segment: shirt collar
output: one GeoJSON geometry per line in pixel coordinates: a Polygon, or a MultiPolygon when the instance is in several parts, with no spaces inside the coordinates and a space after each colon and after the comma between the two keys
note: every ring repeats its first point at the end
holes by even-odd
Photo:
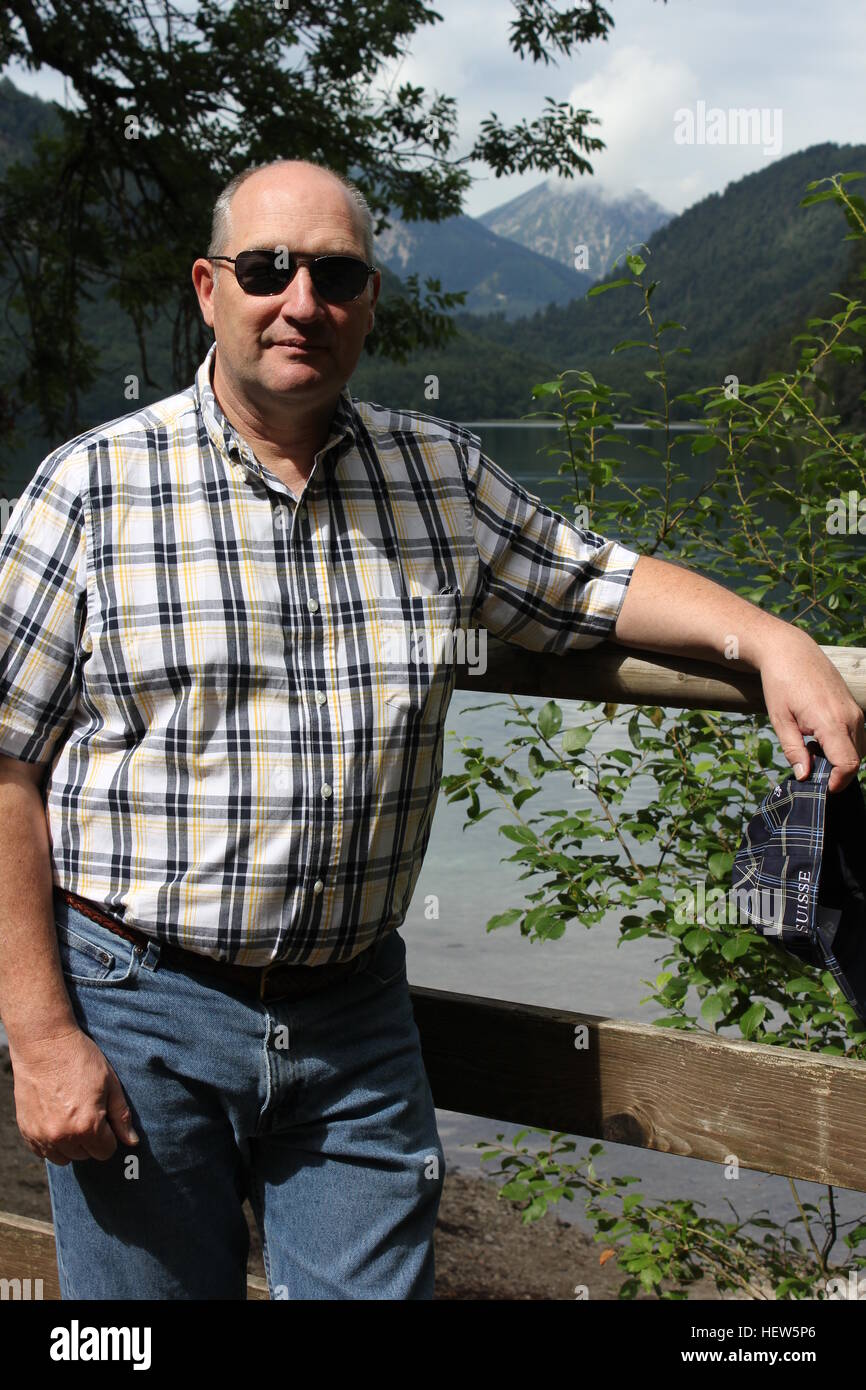
{"type": "MultiPolygon", "coordinates": [[[[196,373],[194,388],[197,406],[201,414],[208,435],[220,453],[233,460],[250,467],[260,474],[260,466],[251,447],[239,434],[223,413],[213,390],[212,375],[216,346],[213,342],[196,373]]],[[[331,421],[323,464],[335,461],[355,443],[357,438],[358,420],[347,383],[341,390],[331,421]],[[343,440],[342,447],[337,451],[332,447],[343,440]]]]}

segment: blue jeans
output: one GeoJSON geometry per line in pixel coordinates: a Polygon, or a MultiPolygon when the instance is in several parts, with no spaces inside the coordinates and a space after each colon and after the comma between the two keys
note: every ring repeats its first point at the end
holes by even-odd
{"type": "Polygon", "coordinates": [[[80,1159],[63,1166],[46,1162],[54,1222],[61,1292],[64,1299],[245,1299],[249,1235],[241,1204],[248,1196],[260,1232],[271,1299],[431,1299],[434,1282],[433,1234],[446,1166],[410,999],[403,938],[392,930],[364,967],[300,1001],[262,1002],[241,987],[163,965],[155,942],[140,956],[130,944],[55,896],[55,915],[65,980],[79,1024],[102,1050],[124,1088],[140,1143],[134,1147],[120,1143],[110,1160],[80,1159]]]}

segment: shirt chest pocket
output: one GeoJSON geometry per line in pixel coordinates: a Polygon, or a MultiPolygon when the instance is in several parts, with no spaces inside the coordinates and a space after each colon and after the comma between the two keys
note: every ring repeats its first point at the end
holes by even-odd
{"type": "Polygon", "coordinates": [[[452,694],[460,633],[461,594],[458,590],[444,593],[377,599],[370,631],[374,662],[382,687],[386,705],[404,712],[409,718],[437,720],[452,694]]]}

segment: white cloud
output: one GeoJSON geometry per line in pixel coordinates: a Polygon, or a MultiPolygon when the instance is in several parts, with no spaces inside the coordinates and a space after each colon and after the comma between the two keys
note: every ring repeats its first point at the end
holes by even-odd
{"type": "Polygon", "coordinates": [[[611,51],[607,63],[591,77],[572,88],[568,98],[576,108],[590,109],[603,123],[588,130],[605,141],[606,148],[590,156],[597,182],[608,191],[619,195],[640,186],[664,206],[676,210],[685,205],[681,183],[691,171],[677,169],[673,141],[673,110],[693,99],[692,94],[700,91],[699,78],[682,59],[649,53],[633,44],[611,51]]]}

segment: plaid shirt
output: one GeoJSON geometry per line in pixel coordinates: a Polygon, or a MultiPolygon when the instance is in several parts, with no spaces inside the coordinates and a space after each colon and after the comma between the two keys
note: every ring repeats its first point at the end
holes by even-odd
{"type": "Polygon", "coordinates": [[[319,963],[348,959],[403,922],[426,849],[442,772],[443,730],[463,630],[471,623],[533,651],[565,652],[598,644],[613,628],[638,554],[575,526],[528,494],[482,453],[479,438],[451,422],[354,400],[345,387],[299,505],[288,487],[260,463],[222,413],[211,386],[212,346],[189,389],[80,435],[46,457],[14,508],[0,542],[0,754],[52,764],[44,787],[55,885],[93,900],[124,922],[160,940],[242,964],[319,963]]]}

